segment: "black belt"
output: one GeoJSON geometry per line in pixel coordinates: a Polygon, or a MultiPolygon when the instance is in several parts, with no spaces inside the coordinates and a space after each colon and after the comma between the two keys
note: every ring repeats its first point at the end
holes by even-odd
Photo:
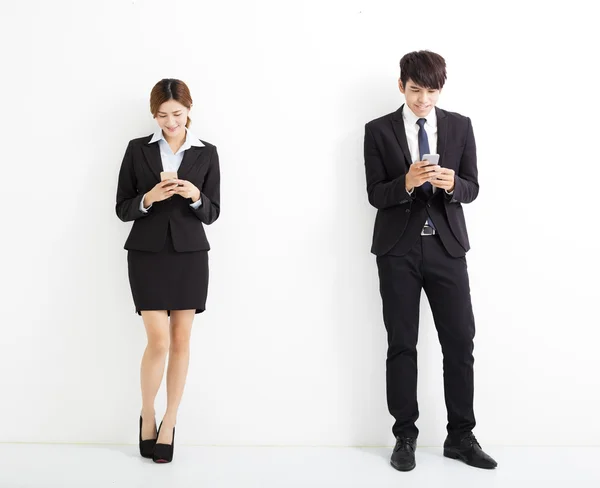
{"type": "Polygon", "coordinates": [[[435,229],[432,227],[426,224],[425,224],[421,232],[421,236],[427,236],[434,235],[437,233],[435,229]]]}

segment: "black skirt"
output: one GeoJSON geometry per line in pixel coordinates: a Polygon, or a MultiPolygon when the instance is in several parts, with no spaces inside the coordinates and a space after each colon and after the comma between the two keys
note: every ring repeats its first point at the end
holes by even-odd
{"type": "Polygon", "coordinates": [[[186,310],[195,309],[197,314],[205,310],[208,287],[209,272],[207,251],[185,252],[176,252],[173,246],[171,234],[169,229],[164,249],[158,253],[133,250],[128,250],[128,268],[130,285],[137,314],[144,310],[166,310],[170,316],[170,310],[186,310]]]}

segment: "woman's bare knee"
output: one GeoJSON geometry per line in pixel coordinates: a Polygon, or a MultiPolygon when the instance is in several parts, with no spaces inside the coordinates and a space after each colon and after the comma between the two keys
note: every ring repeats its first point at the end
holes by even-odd
{"type": "Polygon", "coordinates": [[[154,355],[166,355],[169,350],[170,342],[168,317],[166,311],[143,311],[142,314],[147,335],[147,350],[154,355]]]}
{"type": "Polygon", "coordinates": [[[184,310],[182,311],[173,311],[171,316],[170,345],[170,350],[173,354],[189,352],[189,349],[192,325],[195,313],[195,310],[184,310]]]}

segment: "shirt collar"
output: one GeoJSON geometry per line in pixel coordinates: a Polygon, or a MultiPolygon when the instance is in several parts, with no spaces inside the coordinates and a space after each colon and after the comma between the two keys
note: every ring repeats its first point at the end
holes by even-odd
{"type": "MultiPolygon", "coordinates": [[[[405,123],[408,124],[417,125],[417,120],[421,117],[417,117],[408,106],[407,104],[404,104],[402,112],[405,123]]],[[[437,119],[436,110],[434,106],[429,114],[425,117],[426,123],[432,127],[437,127],[437,119]]]]}
{"type": "MultiPolygon", "coordinates": [[[[204,144],[193,134],[186,128],[186,138],[183,145],[178,152],[189,149],[191,146],[204,147],[204,144]]],[[[156,130],[148,144],[152,144],[161,140],[167,142],[161,129],[160,128],[156,130]]]]}

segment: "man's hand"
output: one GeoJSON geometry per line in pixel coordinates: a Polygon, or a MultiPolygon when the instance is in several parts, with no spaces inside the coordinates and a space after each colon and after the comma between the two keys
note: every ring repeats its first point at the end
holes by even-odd
{"type": "Polygon", "coordinates": [[[455,174],[454,170],[446,168],[439,168],[435,175],[431,180],[431,184],[435,187],[451,192],[454,190],[455,182],[455,174]]]}
{"type": "Polygon", "coordinates": [[[433,165],[427,161],[419,161],[411,164],[409,171],[406,175],[406,180],[405,185],[406,191],[410,193],[416,187],[422,186],[425,182],[430,181],[433,185],[432,179],[434,176],[436,171],[441,168],[437,165],[433,165]]]}

